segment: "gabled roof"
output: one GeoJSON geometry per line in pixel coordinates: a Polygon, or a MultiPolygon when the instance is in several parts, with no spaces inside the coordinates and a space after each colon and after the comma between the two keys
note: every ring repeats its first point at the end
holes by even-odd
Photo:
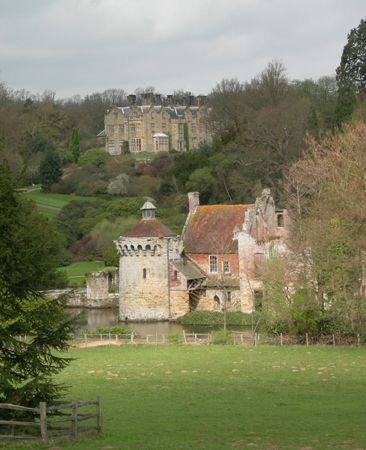
{"type": "Polygon", "coordinates": [[[125,237],[170,237],[177,235],[167,227],[161,223],[161,222],[154,218],[147,219],[143,219],[136,225],[124,234],[125,237]]]}
{"type": "Polygon", "coordinates": [[[215,254],[226,253],[238,253],[237,241],[233,239],[233,234],[235,227],[241,228],[244,221],[244,217],[245,211],[254,205],[248,204],[239,204],[237,205],[203,205],[196,208],[195,212],[189,214],[183,236],[184,248],[187,253],[215,254]]]}

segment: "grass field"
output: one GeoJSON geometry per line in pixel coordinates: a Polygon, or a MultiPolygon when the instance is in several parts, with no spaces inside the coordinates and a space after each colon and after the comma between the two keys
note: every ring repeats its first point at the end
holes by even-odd
{"type": "Polygon", "coordinates": [[[324,450],[334,448],[358,450],[366,448],[366,348],[289,347],[191,346],[172,346],[102,347],[70,350],[69,356],[76,358],[57,378],[71,387],[68,397],[89,400],[101,394],[103,401],[105,433],[92,439],[85,438],[77,442],[58,442],[56,447],[60,449],[86,450],[113,449],[127,450],[220,449],[263,449],[267,450],[304,449],[324,450]]]}
{"type": "Polygon", "coordinates": [[[96,197],[92,197],[78,196],[74,194],[60,194],[46,193],[39,190],[35,190],[22,194],[26,197],[35,201],[40,211],[48,217],[52,218],[56,216],[61,208],[73,200],[91,200],[96,197]]]}
{"type": "Polygon", "coordinates": [[[68,266],[60,267],[59,270],[65,271],[68,277],[71,286],[80,286],[84,284],[85,277],[85,273],[90,272],[96,271],[100,270],[105,267],[104,261],[82,261],[73,263],[68,266]]]}

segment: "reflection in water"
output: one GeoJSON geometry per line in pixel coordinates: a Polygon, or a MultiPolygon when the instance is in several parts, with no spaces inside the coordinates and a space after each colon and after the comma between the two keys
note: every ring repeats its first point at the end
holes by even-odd
{"type": "MultiPolygon", "coordinates": [[[[219,326],[189,325],[184,325],[174,322],[161,321],[159,322],[127,322],[129,323],[122,322],[120,324],[127,328],[128,332],[133,332],[136,334],[144,336],[147,335],[161,335],[180,334],[184,330],[187,332],[206,333],[219,328],[219,326]]],[[[77,330],[87,329],[92,330],[101,327],[106,327],[113,326],[118,324],[118,309],[99,309],[77,308],[70,308],[69,311],[73,317],[78,316],[77,330]]],[[[251,327],[243,326],[228,326],[228,329],[237,330],[247,330],[251,327]]]]}

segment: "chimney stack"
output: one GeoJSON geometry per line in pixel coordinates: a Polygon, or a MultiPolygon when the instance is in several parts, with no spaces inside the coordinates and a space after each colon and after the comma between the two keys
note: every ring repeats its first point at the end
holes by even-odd
{"type": "Polygon", "coordinates": [[[199,197],[199,192],[189,192],[188,194],[189,212],[190,213],[195,213],[197,206],[201,205],[200,204],[199,197]]]}
{"type": "Polygon", "coordinates": [[[136,102],[136,95],[132,94],[131,94],[127,96],[128,101],[130,105],[134,105],[136,102]]]}

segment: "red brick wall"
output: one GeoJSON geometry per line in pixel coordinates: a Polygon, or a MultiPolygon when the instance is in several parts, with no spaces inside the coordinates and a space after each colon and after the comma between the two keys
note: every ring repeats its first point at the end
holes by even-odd
{"type": "MultiPolygon", "coordinates": [[[[217,254],[218,260],[218,273],[222,273],[222,261],[229,261],[230,267],[230,272],[228,275],[232,274],[233,275],[239,275],[239,265],[238,254],[217,254]]],[[[188,253],[187,256],[193,260],[197,264],[206,272],[209,274],[209,254],[202,254],[188,253]]]]}

